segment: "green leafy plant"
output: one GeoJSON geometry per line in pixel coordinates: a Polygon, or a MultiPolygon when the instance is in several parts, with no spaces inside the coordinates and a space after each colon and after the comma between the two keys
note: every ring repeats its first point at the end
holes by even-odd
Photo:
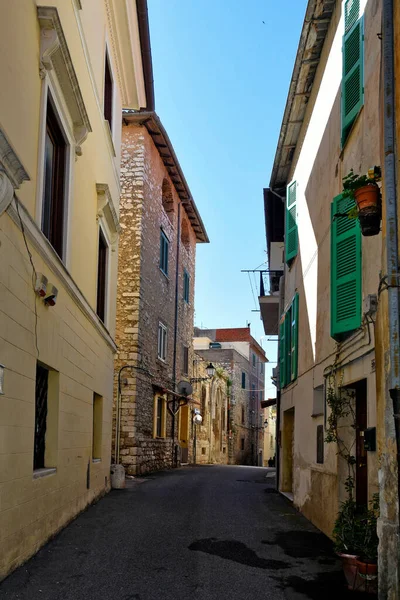
{"type": "Polygon", "coordinates": [[[377,532],[377,520],[379,516],[379,494],[375,493],[370,504],[370,508],[364,508],[364,511],[361,517],[361,536],[358,542],[358,554],[362,560],[375,563],[377,562],[378,552],[378,546],[379,540],[377,532]]]}
{"type": "Polygon", "coordinates": [[[358,189],[364,186],[372,184],[376,185],[377,181],[380,181],[381,177],[381,169],[378,165],[373,168],[369,169],[367,175],[358,175],[351,169],[349,173],[343,178],[343,190],[342,194],[344,198],[348,197],[349,198],[355,199],[354,192],[358,189]]]}

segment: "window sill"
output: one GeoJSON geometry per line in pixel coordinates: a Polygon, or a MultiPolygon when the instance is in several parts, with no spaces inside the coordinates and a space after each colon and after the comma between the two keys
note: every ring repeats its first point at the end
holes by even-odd
{"type": "Polygon", "coordinates": [[[101,458],[92,458],[92,463],[101,463],[101,458]]]}
{"type": "Polygon", "coordinates": [[[170,281],[168,274],[166,273],[165,272],[160,266],[159,268],[160,272],[163,274],[169,284],[169,280],[170,281]]]}
{"type": "Polygon", "coordinates": [[[34,470],[33,475],[33,479],[38,479],[49,476],[56,473],[58,469],[54,468],[42,468],[40,469],[34,470]]]}

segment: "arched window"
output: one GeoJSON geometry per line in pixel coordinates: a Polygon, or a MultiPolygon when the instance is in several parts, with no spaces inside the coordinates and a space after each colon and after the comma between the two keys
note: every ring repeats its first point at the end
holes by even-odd
{"type": "Polygon", "coordinates": [[[173,222],[174,210],[174,205],[172,192],[170,184],[168,180],[164,178],[162,186],[162,203],[163,207],[166,212],[171,223],[173,222]]]}

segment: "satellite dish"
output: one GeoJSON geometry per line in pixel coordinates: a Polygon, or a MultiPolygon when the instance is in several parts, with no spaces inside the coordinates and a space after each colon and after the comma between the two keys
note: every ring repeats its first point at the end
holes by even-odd
{"type": "Polygon", "coordinates": [[[190,382],[182,380],[183,381],[180,381],[177,387],[179,393],[183,395],[184,396],[188,396],[193,393],[193,388],[190,382]]]}

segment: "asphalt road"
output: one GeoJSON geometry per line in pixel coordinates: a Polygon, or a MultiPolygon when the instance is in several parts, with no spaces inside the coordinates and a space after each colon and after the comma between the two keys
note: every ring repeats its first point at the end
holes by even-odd
{"type": "Polygon", "coordinates": [[[133,481],[126,490],[112,492],[81,515],[34,557],[0,584],[0,598],[27,600],[234,600],[299,600],[308,599],[317,600],[355,598],[346,591],[340,566],[333,553],[331,543],[294,509],[288,501],[273,490],[273,480],[264,468],[244,467],[203,466],[183,468],[133,481]]]}

